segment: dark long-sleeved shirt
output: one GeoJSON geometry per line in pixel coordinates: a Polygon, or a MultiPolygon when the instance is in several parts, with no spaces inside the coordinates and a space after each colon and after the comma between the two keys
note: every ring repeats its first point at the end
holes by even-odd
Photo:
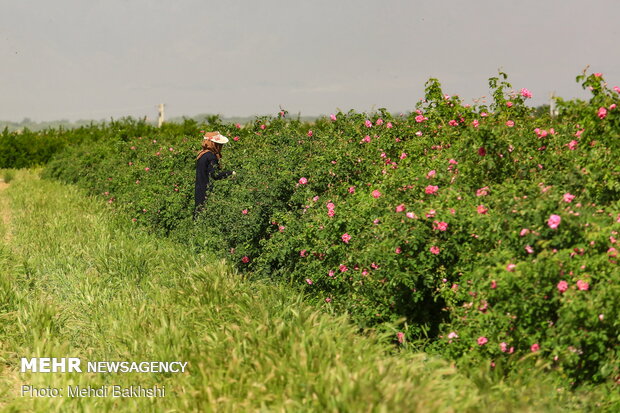
{"type": "Polygon", "coordinates": [[[215,154],[211,152],[207,152],[199,158],[196,163],[195,201],[196,209],[205,202],[206,197],[206,193],[210,188],[211,184],[210,179],[218,180],[229,176],[233,173],[230,171],[219,171],[219,162],[215,154]]]}

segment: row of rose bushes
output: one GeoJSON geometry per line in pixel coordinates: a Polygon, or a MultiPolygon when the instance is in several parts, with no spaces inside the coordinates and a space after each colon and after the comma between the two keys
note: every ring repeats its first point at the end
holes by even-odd
{"type": "Polygon", "coordinates": [[[594,94],[590,102],[560,101],[558,118],[533,117],[525,104],[531,93],[525,89],[512,93],[503,75],[490,81],[494,102],[489,106],[465,106],[458,97],[445,96],[436,80],[427,82],[426,97],[411,114],[393,115],[383,110],[373,114],[338,113],[309,124],[289,119],[286,111],[245,125],[225,125],[212,118],[208,125],[170,125],[154,134],[120,138],[113,133],[94,144],[70,147],[47,166],[46,175],[79,184],[102,196],[128,218],[157,232],[180,239],[195,248],[213,249],[250,274],[306,288],[310,298],[333,310],[350,313],[362,328],[393,329],[395,341],[404,346],[421,346],[453,358],[479,363],[482,359],[508,365],[528,354],[531,359],[547,361],[573,382],[619,380],[618,361],[620,279],[617,263],[617,240],[620,227],[620,195],[618,91],[606,87],[599,74],[579,78],[594,94]],[[223,167],[237,171],[234,178],[216,182],[203,213],[193,221],[194,164],[202,130],[218,130],[231,138],[224,152],[223,167]]]}
{"type": "Polygon", "coordinates": [[[7,126],[0,134],[0,168],[26,168],[44,165],[58,152],[62,151],[67,146],[92,143],[112,135],[120,139],[125,139],[143,134],[153,133],[157,130],[153,125],[147,124],[145,120],[137,120],[126,118],[117,121],[113,120],[107,123],[93,123],[89,125],[71,129],[59,128],[50,128],[40,131],[33,131],[26,129],[10,132],[7,126]]]}

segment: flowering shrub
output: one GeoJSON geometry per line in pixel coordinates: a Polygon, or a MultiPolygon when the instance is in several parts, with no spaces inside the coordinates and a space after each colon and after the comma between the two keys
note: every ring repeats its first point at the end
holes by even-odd
{"type": "Polygon", "coordinates": [[[591,102],[558,102],[559,118],[533,117],[525,103],[533,94],[528,90],[513,91],[503,72],[489,82],[494,101],[488,106],[464,105],[459,97],[445,95],[436,79],[427,82],[425,99],[409,114],[394,115],[382,109],[373,114],[337,113],[310,124],[288,119],[285,110],[276,117],[262,117],[247,125],[223,125],[214,117],[208,125],[169,125],[151,136],[102,140],[94,147],[71,147],[48,166],[47,174],[80,184],[101,195],[137,223],[185,241],[194,248],[211,248],[251,275],[299,285],[320,305],[350,313],[360,326],[394,329],[395,344],[424,343],[427,349],[461,360],[491,359],[507,365],[525,356],[546,360],[574,382],[618,380],[619,275],[617,251],[620,226],[620,193],[618,92],[605,88],[602,78],[593,75],[579,79],[594,92],[591,102]],[[236,177],[216,182],[204,210],[193,222],[194,161],[202,129],[217,130],[234,139],[224,149],[223,167],[237,171],[236,177]]]}

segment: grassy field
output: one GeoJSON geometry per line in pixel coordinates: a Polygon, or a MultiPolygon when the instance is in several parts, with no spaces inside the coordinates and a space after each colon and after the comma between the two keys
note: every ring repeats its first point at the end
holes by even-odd
{"type": "Polygon", "coordinates": [[[303,297],[287,288],[248,282],[207,252],[198,256],[171,242],[132,229],[131,225],[117,221],[107,206],[72,187],[39,179],[36,172],[21,170],[9,184],[0,184],[0,391],[0,411],[74,412],[125,411],[258,411],[383,412],[406,411],[434,412],[469,411],[527,412],[596,410],[597,394],[577,394],[556,387],[552,379],[535,371],[522,372],[507,378],[483,365],[478,371],[460,372],[446,362],[418,353],[396,351],[385,339],[358,335],[345,318],[328,314],[304,304],[303,297]],[[187,374],[19,373],[19,358],[36,357],[78,357],[85,361],[111,360],[128,361],[188,361],[187,374]],[[113,385],[166,386],[165,398],[66,398],[67,385],[113,385]],[[22,385],[63,388],[64,398],[21,397],[22,385]]]}

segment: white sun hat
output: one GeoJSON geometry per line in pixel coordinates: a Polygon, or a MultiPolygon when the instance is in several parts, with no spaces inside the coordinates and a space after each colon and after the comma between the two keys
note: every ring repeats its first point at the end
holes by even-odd
{"type": "Polygon", "coordinates": [[[228,138],[222,135],[218,132],[214,132],[206,132],[204,135],[204,140],[210,140],[216,143],[224,144],[228,142],[229,140],[228,138]]]}

